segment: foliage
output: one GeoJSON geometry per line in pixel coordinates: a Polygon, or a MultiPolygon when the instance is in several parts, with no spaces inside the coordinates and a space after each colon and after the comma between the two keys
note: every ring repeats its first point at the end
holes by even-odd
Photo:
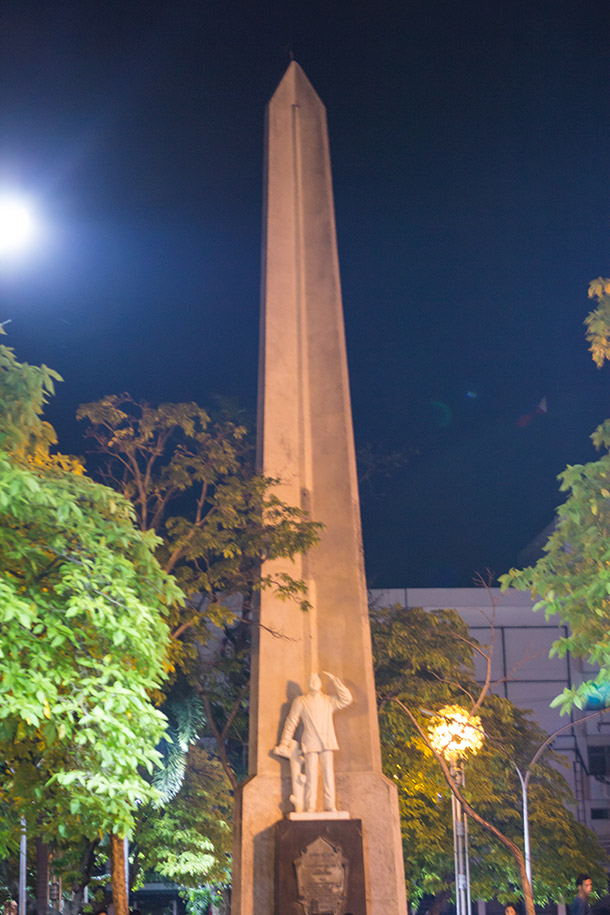
{"type": "Polygon", "coordinates": [[[586,332],[586,338],[590,344],[590,350],[594,361],[598,368],[602,367],[605,361],[610,358],[610,279],[599,277],[590,283],[588,291],[588,298],[596,300],[597,304],[595,309],[585,318],[586,332]]]}
{"type": "Polygon", "coordinates": [[[54,392],[54,381],[61,381],[61,376],[44,365],[38,367],[18,362],[12,349],[0,345],[0,387],[3,396],[0,402],[0,449],[17,455],[23,460],[34,460],[37,456],[48,461],[49,447],[56,444],[56,437],[52,426],[41,419],[44,406],[54,392]]]}
{"type": "MultiPolygon", "coordinates": [[[[591,437],[596,448],[603,452],[599,459],[585,464],[568,466],[559,476],[560,491],[567,494],[565,502],[558,508],[555,528],[544,549],[545,555],[533,566],[520,570],[512,569],[501,578],[503,588],[511,587],[530,591],[537,601],[533,609],[544,609],[546,616],[558,615],[570,627],[570,633],[554,645],[553,651],[563,657],[569,651],[601,669],[593,680],[565,690],[553,703],[566,713],[573,706],[581,708],[607,705],[610,697],[610,495],[610,420],[606,420],[595,431],[591,437]]],[[[609,356],[610,320],[610,280],[599,277],[589,285],[589,296],[597,300],[598,306],[586,319],[587,335],[595,363],[600,367],[609,356]]]]}
{"type": "Polygon", "coordinates": [[[167,880],[195,890],[206,884],[222,884],[227,882],[230,868],[231,838],[231,798],[220,763],[200,747],[190,747],[188,754],[184,780],[178,794],[162,809],[150,805],[141,809],[132,843],[133,860],[139,871],[153,870],[167,880]]]}
{"type": "Polygon", "coordinates": [[[556,526],[545,547],[545,554],[534,566],[521,570],[513,569],[501,578],[502,586],[531,591],[533,596],[539,598],[533,609],[544,609],[547,619],[556,613],[570,628],[569,634],[555,643],[553,651],[563,657],[569,649],[574,655],[588,659],[589,663],[600,667],[600,674],[593,680],[565,690],[553,703],[566,712],[574,705],[582,710],[594,700],[604,703],[610,694],[610,642],[608,638],[610,615],[610,453],[610,421],[605,421],[592,436],[597,447],[607,451],[598,460],[582,465],[569,466],[559,475],[561,491],[568,494],[565,503],[559,508],[556,526]]]}
{"type": "MultiPolygon", "coordinates": [[[[152,874],[157,878],[180,886],[187,900],[187,908],[195,911],[198,905],[215,897],[217,890],[228,882],[230,870],[232,801],[221,766],[204,748],[191,744],[186,752],[179,752],[183,765],[177,792],[157,800],[140,804],[134,812],[135,822],[130,841],[130,887],[136,889],[152,874]]],[[[78,893],[91,880],[92,869],[106,872],[109,849],[107,838],[90,843],[74,835],[62,840],[54,849],[53,856],[55,871],[62,875],[65,885],[78,893]]],[[[197,738],[193,729],[201,724],[199,709],[192,707],[192,696],[183,696],[173,691],[170,700],[163,705],[169,719],[169,727],[162,741],[172,734],[178,747],[197,738]]],[[[170,762],[171,775],[175,773],[174,763],[170,762]]]]}
{"type": "MultiPolygon", "coordinates": [[[[410,706],[423,729],[428,732],[436,711],[448,705],[471,706],[479,689],[473,677],[473,652],[478,646],[471,641],[466,625],[455,611],[424,612],[420,609],[393,608],[373,611],[372,623],[381,738],[385,773],[394,780],[398,788],[408,895],[416,903],[424,893],[440,897],[452,890],[454,873],[451,807],[447,786],[435,758],[393,699],[397,698],[410,706]]],[[[479,709],[485,735],[482,749],[466,763],[466,794],[473,807],[518,844],[522,844],[521,791],[514,763],[524,769],[547,736],[527,714],[498,695],[488,695],[479,709]]],[[[579,824],[566,806],[571,800],[569,787],[550,760],[557,759],[551,752],[536,767],[530,792],[530,826],[532,834],[534,889],[537,903],[570,896],[574,872],[589,869],[601,880],[606,857],[593,834],[579,824]]],[[[498,841],[471,821],[470,832],[472,894],[507,901],[513,899],[521,879],[512,857],[498,841]]]]}
{"type": "Polygon", "coordinates": [[[196,595],[189,607],[189,615],[177,621],[181,637],[188,629],[195,638],[207,640],[209,622],[219,625],[236,618],[229,597],[272,585],[282,597],[299,599],[307,610],[304,583],[287,576],[259,579],[260,562],[305,550],[315,542],[319,525],[309,521],[306,511],[283,504],[270,490],[274,481],[254,473],[251,464],[252,453],[245,427],[226,420],[213,423],[208,413],[196,404],[162,404],[156,409],[125,394],[108,396],[95,403],[81,405],[77,416],[90,422],[86,432],[105,459],[105,479],[133,502],[141,531],[154,530],[162,539],[157,555],[165,570],[174,574],[187,594],[196,595]]]}
{"type": "Polygon", "coordinates": [[[72,828],[64,835],[55,837],[51,847],[54,873],[61,877],[65,895],[69,893],[72,906],[67,912],[77,913],[82,911],[83,891],[87,886],[90,903],[97,894],[102,899],[108,880],[107,874],[108,870],[107,861],[109,856],[108,835],[89,837],[78,833],[77,824],[71,824],[72,828]],[[96,876],[93,871],[99,872],[96,876]]]}
{"type": "Polygon", "coordinates": [[[189,599],[171,615],[172,657],[179,675],[184,675],[203,701],[209,729],[213,732],[227,778],[233,786],[237,783],[235,771],[241,769],[247,726],[245,715],[249,677],[249,650],[253,595],[262,588],[273,588],[280,598],[297,600],[304,609],[308,608],[304,583],[288,574],[260,576],[261,561],[302,553],[315,543],[321,526],[310,520],[306,512],[283,503],[273,492],[273,480],[254,473],[252,447],[244,427],[225,417],[213,422],[209,414],[195,403],[163,404],[156,408],[125,395],[112,395],[80,407],[77,417],[88,421],[87,434],[104,460],[104,479],[133,502],[141,531],[155,530],[162,539],[156,554],[163,568],[176,576],[189,599]]]}
{"type": "Polygon", "coordinates": [[[413,447],[406,450],[383,450],[369,442],[365,442],[357,450],[358,481],[361,491],[363,486],[381,478],[389,479],[405,468],[412,456],[418,452],[413,447]]]}
{"type": "Polygon", "coordinates": [[[155,769],[153,776],[153,784],[160,794],[160,804],[165,805],[181,790],[185,775],[189,746],[198,740],[200,730],[205,726],[205,717],[201,702],[198,697],[189,691],[175,687],[169,694],[162,706],[162,710],[168,722],[166,730],[157,748],[161,755],[160,765],[155,769]]]}
{"type": "Polygon", "coordinates": [[[151,703],[148,693],[160,685],[169,633],[164,618],[181,593],[153,556],[158,542],[154,535],[135,529],[133,507],[117,493],[85,477],[78,461],[48,452],[55,439],[52,428],[40,418],[57,375],[49,370],[18,363],[10,349],[0,347],[0,642],[0,752],[3,763],[0,785],[0,801],[16,815],[62,836],[73,828],[90,835],[99,830],[123,832],[131,828],[134,800],[156,795],[140,771],[151,771],[158,755],[154,748],[164,727],[164,718],[151,703]]]}
{"type": "Polygon", "coordinates": [[[220,906],[223,902],[223,897],[217,888],[206,885],[196,888],[187,888],[182,890],[180,894],[185,901],[187,915],[208,915],[211,905],[220,906]]]}

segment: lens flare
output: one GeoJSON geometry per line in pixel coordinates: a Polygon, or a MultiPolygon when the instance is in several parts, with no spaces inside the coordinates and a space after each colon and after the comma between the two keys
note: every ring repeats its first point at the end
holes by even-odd
{"type": "Polygon", "coordinates": [[[12,256],[18,253],[30,244],[35,234],[35,221],[31,206],[25,199],[12,195],[0,195],[0,257],[12,256]]]}

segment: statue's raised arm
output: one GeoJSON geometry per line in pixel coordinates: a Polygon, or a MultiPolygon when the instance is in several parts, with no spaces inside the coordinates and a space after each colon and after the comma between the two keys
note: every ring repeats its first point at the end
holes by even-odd
{"type": "Polygon", "coordinates": [[[329,697],[333,703],[335,709],[341,709],[347,707],[352,703],[353,699],[351,692],[339,678],[327,671],[322,671],[321,673],[328,677],[336,688],[336,695],[329,697]]]}

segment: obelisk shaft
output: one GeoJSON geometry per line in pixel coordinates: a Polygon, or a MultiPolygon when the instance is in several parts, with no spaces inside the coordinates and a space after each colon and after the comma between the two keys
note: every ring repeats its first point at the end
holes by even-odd
{"type": "Polygon", "coordinates": [[[311,671],[328,670],[347,683],[355,702],[335,718],[340,750],[335,755],[338,805],[363,822],[369,915],[400,915],[406,910],[396,789],[382,774],[360,523],[360,518],[325,108],[298,64],[292,62],[269,105],[267,115],[258,441],[260,470],[279,481],[277,493],[285,502],[302,507],[325,526],[319,545],[294,563],[266,565],[264,572],[287,573],[307,581],[312,610],[304,614],[295,603],[278,601],[269,591],[262,592],[253,655],[250,732],[250,778],[242,790],[238,804],[233,899],[234,915],[273,915],[273,826],[290,808],[287,769],[272,753],[289,703],[305,688],[311,671]]]}

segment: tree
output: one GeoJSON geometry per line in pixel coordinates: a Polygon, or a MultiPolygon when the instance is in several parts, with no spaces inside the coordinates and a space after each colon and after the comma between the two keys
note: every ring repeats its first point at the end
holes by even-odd
{"type": "MultiPolygon", "coordinates": [[[[559,475],[560,491],[567,494],[565,501],[558,509],[555,528],[544,548],[545,555],[533,566],[520,570],[512,569],[500,579],[503,588],[511,587],[530,591],[535,600],[534,610],[543,609],[547,617],[558,615],[569,627],[569,635],[555,642],[553,651],[561,657],[569,651],[600,669],[600,673],[590,681],[565,690],[552,704],[561,706],[561,711],[566,712],[573,706],[580,708],[608,705],[610,698],[610,643],[608,639],[610,620],[610,453],[610,420],[605,420],[590,437],[597,449],[604,452],[598,460],[568,467],[559,475]]],[[[599,368],[610,358],[610,280],[600,277],[589,285],[589,297],[596,300],[597,306],[586,318],[587,335],[594,360],[599,368]]]]}
{"type": "Polygon", "coordinates": [[[593,311],[585,318],[586,338],[590,344],[590,350],[594,361],[598,368],[602,367],[605,361],[610,358],[610,279],[599,277],[590,283],[588,291],[588,297],[595,300],[597,304],[593,311]]]}
{"type": "Polygon", "coordinates": [[[200,742],[200,733],[205,723],[201,701],[192,693],[174,687],[161,707],[169,724],[158,748],[162,756],[161,765],[154,771],[153,782],[161,797],[157,802],[140,806],[130,844],[130,886],[136,887],[146,872],[154,872],[169,882],[177,883],[189,895],[211,884],[222,886],[228,884],[230,872],[232,802],[226,778],[218,759],[211,756],[200,742]]]}
{"type": "MultiPolygon", "coordinates": [[[[302,511],[282,503],[273,493],[273,481],[253,472],[253,446],[244,426],[234,421],[226,409],[214,420],[197,404],[162,404],[155,408],[123,394],[80,406],[77,418],[88,421],[87,433],[98,455],[97,471],[104,480],[132,502],[141,531],[154,531],[160,538],[156,555],[164,570],[175,575],[188,598],[170,614],[170,673],[164,695],[173,702],[173,713],[196,696],[203,707],[207,732],[213,737],[226,782],[232,790],[247,767],[247,716],[253,600],[260,589],[271,588],[283,599],[296,600],[305,611],[308,607],[305,583],[290,575],[260,576],[261,564],[265,559],[292,556],[316,543],[320,527],[302,511]]],[[[189,792],[190,765],[202,748],[176,753],[175,743],[160,746],[168,764],[156,773],[157,787],[177,789],[184,775],[184,789],[160,809],[149,805],[140,809],[135,835],[136,867],[153,865],[168,877],[181,871],[191,909],[200,908],[204,880],[226,880],[227,828],[220,829],[204,816],[192,819],[182,797],[189,792]]],[[[205,788],[208,809],[224,808],[226,789],[218,783],[218,769],[210,760],[206,771],[212,780],[205,788]]],[[[231,823],[228,812],[219,823],[231,823]]]]}
{"type": "MultiPolygon", "coordinates": [[[[49,452],[56,439],[52,427],[40,418],[58,375],[49,369],[18,362],[11,349],[0,347],[0,636],[0,756],[1,760],[0,801],[15,818],[25,816],[34,834],[66,836],[70,830],[90,837],[108,831],[116,848],[132,826],[136,799],[153,799],[157,794],[141,771],[151,772],[158,757],[155,747],[166,725],[149,694],[160,687],[166,665],[168,629],[165,619],[182,593],[156,560],[157,537],[135,528],[132,504],[116,492],[87,478],[77,460],[49,452]]],[[[126,906],[126,898],[117,892],[115,902],[119,915],[126,906]]],[[[8,841],[0,849],[8,852],[8,841]]]]}
{"type": "Polygon", "coordinates": [[[202,699],[211,733],[216,740],[218,753],[231,788],[236,787],[239,772],[245,769],[246,724],[245,713],[249,683],[249,650],[253,599],[259,590],[272,587],[280,598],[297,600],[307,610],[305,583],[287,574],[274,577],[260,574],[262,561],[303,552],[316,542],[320,527],[303,510],[283,504],[272,491],[274,481],[253,472],[253,448],[244,426],[223,418],[212,422],[209,413],[194,403],[162,404],[155,408],[125,395],[111,395],[80,407],[77,418],[88,421],[87,433],[103,461],[100,471],[104,479],[133,503],[141,531],[154,530],[161,539],[156,555],[166,572],[174,574],[188,597],[184,606],[176,606],[170,618],[172,640],[171,655],[177,677],[183,676],[202,699]]]}
{"type": "Polygon", "coordinates": [[[186,889],[197,889],[206,884],[222,885],[229,881],[232,831],[231,826],[232,800],[220,763],[201,747],[192,747],[189,751],[183,782],[180,790],[170,803],[161,808],[150,805],[147,810],[141,811],[131,845],[133,859],[131,881],[134,886],[141,872],[154,871],[170,882],[176,883],[186,889]]]}
{"type": "MultiPolygon", "coordinates": [[[[452,893],[454,874],[450,805],[445,778],[432,751],[420,731],[427,732],[431,713],[448,704],[473,705],[479,690],[473,675],[473,652],[481,649],[469,636],[468,628],[455,611],[424,612],[420,609],[391,608],[372,612],[372,627],[384,771],[398,786],[407,885],[410,898],[416,901],[425,893],[434,896],[431,912],[437,912],[452,893]],[[422,731],[404,711],[408,707],[422,731]]],[[[467,783],[464,794],[471,807],[520,847],[522,834],[520,786],[513,762],[524,767],[547,736],[527,714],[500,696],[487,694],[478,710],[486,736],[481,751],[467,763],[467,783]]],[[[592,832],[580,825],[567,807],[572,799],[569,787],[552,763],[553,753],[536,766],[530,801],[535,897],[539,903],[568,896],[576,871],[590,869],[603,881],[605,854],[592,832]]],[[[471,819],[470,838],[472,883],[475,895],[511,900],[520,882],[520,872],[507,848],[471,819]]]]}

